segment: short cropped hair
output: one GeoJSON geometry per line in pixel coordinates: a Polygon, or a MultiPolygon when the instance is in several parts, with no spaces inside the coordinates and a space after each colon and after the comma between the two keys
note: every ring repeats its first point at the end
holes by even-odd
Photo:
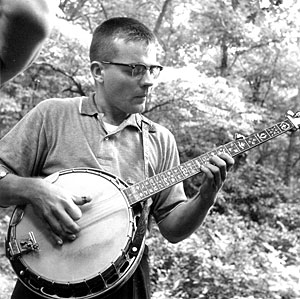
{"type": "Polygon", "coordinates": [[[116,49],[114,45],[114,40],[118,39],[122,39],[126,42],[144,42],[148,45],[156,42],[156,38],[152,31],[146,26],[137,20],[132,18],[122,17],[117,17],[106,20],[95,29],[90,47],[90,61],[98,61],[105,60],[109,61],[114,58],[118,54],[116,49]]]}

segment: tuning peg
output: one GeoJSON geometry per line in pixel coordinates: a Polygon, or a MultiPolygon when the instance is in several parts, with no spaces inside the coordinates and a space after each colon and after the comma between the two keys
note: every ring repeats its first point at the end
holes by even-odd
{"type": "MultiPolygon", "coordinates": [[[[286,113],[287,116],[295,117],[295,114],[290,110],[289,109],[286,113]]],[[[299,113],[299,112],[298,111],[298,113],[299,113]]]]}
{"type": "Polygon", "coordinates": [[[290,121],[294,126],[294,129],[300,129],[300,113],[299,111],[295,113],[294,113],[291,111],[287,111],[287,116],[290,121]]]}

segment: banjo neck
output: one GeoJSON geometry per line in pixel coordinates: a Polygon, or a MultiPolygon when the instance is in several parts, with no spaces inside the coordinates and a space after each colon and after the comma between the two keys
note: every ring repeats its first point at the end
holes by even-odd
{"type": "Polygon", "coordinates": [[[254,133],[246,137],[242,135],[238,135],[235,140],[197,157],[168,170],[153,176],[130,186],[123,190],[131,206],[152,196],[159,192],[164,190],[193,176],[201,172],[201,165],[207,164],[211,156],[226,153],[233,157],[241,154],[270,140],[291,130],[297,130],[300,126],[300,117],[299,113],[288,115],[286,119],[277,123],[276,124],[257,133],[254,133]]]}

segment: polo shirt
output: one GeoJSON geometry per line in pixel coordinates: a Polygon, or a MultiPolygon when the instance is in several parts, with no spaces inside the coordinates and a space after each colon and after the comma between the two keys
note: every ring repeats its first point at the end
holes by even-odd
{"type": "MultiPolygon", "coordinates": [[[[118,177],[130,185],[145,179],[145,168],[142,131],[142,120],[150,124],[150,120],[139,114],[132,114],[120,124],[114,132],[107,132],[103,120],[104,114],[97,110],[94,94],[89,97],[80,97],[61,99],[49,99],[41,102],[21,119],[14,128],[0,140],[0,164],[15,174],[26,177],[45,177],[55,172],[76,167],[95,168],[109,172],[118,177]]],[[[148,169],[149,177],[179,165],[179,156],[174,136],[168,129],[156,123],[151,123],[154,129],[149,131],[148,146],[148,154],[149,158],[148,169]]],[[[151,212],[157,222],[162,221],[177,205],[186,200],[183,184],[180,183],[172,187],[162,191],[152,197],[151,212]]]]}

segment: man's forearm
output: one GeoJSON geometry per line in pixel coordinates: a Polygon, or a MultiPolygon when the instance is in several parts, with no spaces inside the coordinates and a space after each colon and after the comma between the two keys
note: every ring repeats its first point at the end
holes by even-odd
{"type": "Polygon", "coordinates": [[[36,189],[37,191],[41,187],[43,183],[43,179],[32,178],[28,178],[20,177],[16,175],[9,173],[4,178],[0,180],[0,206],[5,207],[19,205],[29,204],[34,197],[34,192],[32,190],[36,189]]]}
{"type": "Polygon", "coordinates": [[[176,243],[181,241],[191,235],[203,222],[210,209],[214,203],[214,198],[208,201],[201,197],[199,192],[195,197],[177,206],[159,225],[160,230],[163,236],[172,243],[176,243]]]}

